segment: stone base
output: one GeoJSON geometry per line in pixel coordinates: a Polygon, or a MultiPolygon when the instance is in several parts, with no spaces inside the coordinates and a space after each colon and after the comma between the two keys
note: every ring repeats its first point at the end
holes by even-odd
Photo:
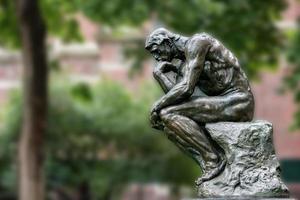
{"type": "Polygon", "coordinates": [[[206,129],[212,138],[224,151],[225,157],[227,161],[224,171],[218,176],[213,179],[203,183],[198,188],[198,197],[219,197],[217,198],[206,198],[209,199],[233,199],[226,197],[232,196],[236,199],[240,199],[237,197],[251,197],[241,199],[258,199],[259,196],[264,198],[259,199],[265,199],[272,198],[273,200],[277,197],[288,197],[289,195],[288,189],[282,181],[280,175],[280,167],[273,148],[272,135],[273,133],[272,124],[266,121],[255,121],[253,122],[244,122],[240,123],[228,122],[223,122],[206,125],[206,129]]]}

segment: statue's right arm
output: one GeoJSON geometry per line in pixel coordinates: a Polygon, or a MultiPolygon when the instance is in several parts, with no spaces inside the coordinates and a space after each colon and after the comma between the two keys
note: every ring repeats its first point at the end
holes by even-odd
{"type": "Polygon", "coordinates": [[[154,78],[155,78],[161,87],[164,92],[166,93],[174,87],[175,84],[176,83],[169,79],[169,78],[165,73],[164,68],[165,67],[160,65],[170,65],[170,63],[166,63],[167,62],[163,63],[158,63],[158,66],[155,67],[153,73],[154,78]]]}
{"type": "Polygon", "coordinates": [[[182,80],[178,83],[167,93],[163,96],[156,102],[152,112],[158,112],[162,109],[166,107],[180,103],[190,98],[192,95],[195,89],[204,65],[206,55],[208,51],[211,46],[210,41],[203,37],[196,37],[191,39],[187,45],[186,60],[185,72],[182,80]]]}

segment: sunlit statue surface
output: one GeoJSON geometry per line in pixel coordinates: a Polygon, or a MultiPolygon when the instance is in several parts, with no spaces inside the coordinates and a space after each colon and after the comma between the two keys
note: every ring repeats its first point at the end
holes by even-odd
{"type": "Polygon", "coordinates": [[[151,111],[150,120],[153,128],[164,131],[170,140],[199,164],[203,172],[202,176],[196,181],[199,197],[226,196],[260,196],[275,197],[288,196],[288,191],[280,178],[279,165],[274,152],[272,141],[272,124],[265,121],[258,121],[252,122],[254,110],[254,100],[248,80],[235,55],[219,41],[213,37],[205,33],[196,34],[190,37],[185,37],[171,32],[163,28],[155,29],[147,38],[145,47],[153,56],[157,60],[157,64],[154,68],[153,75],[165,93],[154,105],[151,111]]]}

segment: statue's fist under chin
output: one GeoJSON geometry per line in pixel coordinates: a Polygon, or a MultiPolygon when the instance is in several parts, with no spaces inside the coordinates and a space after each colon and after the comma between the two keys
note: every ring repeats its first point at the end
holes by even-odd
{"type": "Polygon", "coordinates": [[[160,61],[154,69],[154,73],[156,72],[161,73],[165,73],[167,72],[176,70],[176,68],[171,62],[165,61],[160,61]]]}

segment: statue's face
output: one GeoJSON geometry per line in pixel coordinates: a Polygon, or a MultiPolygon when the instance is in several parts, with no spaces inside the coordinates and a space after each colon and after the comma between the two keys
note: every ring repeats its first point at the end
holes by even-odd
{"type": "Polygon", "coordinates": [[[150,50],[150,52],[157,61],[172,61],[173,57],[173,51],[171,47],[165,42],[162,42],[162,43],[158,45],[159,44],[153,44],[150,50]]]}

